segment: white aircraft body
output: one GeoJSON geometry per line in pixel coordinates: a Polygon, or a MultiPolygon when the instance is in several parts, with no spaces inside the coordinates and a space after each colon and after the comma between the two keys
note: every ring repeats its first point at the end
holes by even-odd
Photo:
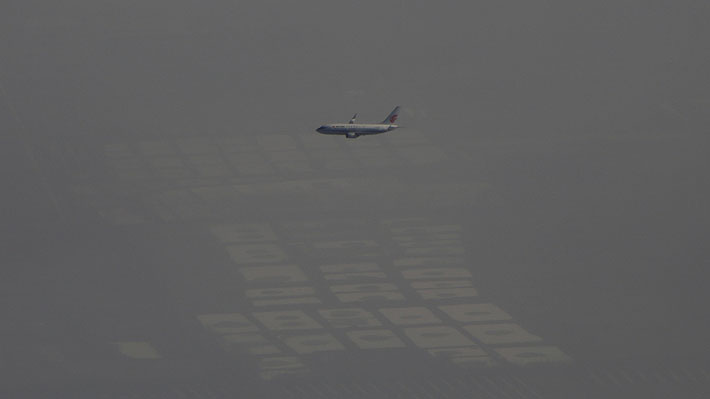
{"type": "Polygon", "coordinates": [[[400,108],[398,105],[381,123],[373,124],[368,124],[354,123],[357,116],[356,113],[348,123],[343,123],[325,124],[315,130],[321,134],[336,135],[343,135],[347,138],[353,139],[363,135],[371,135],[384,133],[396,129],[399,125],[394,124],[398,117],[400,108]]]}

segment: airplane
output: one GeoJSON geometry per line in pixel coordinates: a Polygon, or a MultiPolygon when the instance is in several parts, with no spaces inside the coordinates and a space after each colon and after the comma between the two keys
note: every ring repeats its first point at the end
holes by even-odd
{"type": "Polygon", "coordinates": [[[347,124],[343,123],[326,124],[319,127],[316,131],[322,134],[333,135],[344,135],[345,138],[352,139],[356,138],[362,135],[370,135],[379,134],[391,131],[399,127],[395,123],[399,115],[400,106],[397,106],[381,123],[373,124],[369,124],[355,123],[357,115],[357,112],[347,124]]]}

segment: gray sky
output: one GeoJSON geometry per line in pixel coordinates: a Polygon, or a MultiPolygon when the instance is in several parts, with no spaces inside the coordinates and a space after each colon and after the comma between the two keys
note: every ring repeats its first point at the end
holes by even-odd
{"type": "Polygon", "coordinates": [[[436,4],[422,1],[337,2],[191,1],[9,1],[0,12],[0,109],[3,195],[1,306],[0,388],[12,397],[170,396],[173,391],[197,397],[245,395],[256,397],[472,397],[700,397],[709,385],[705,280],[708,276],[708,107],[710,103],[708,4],[700,1],[492,2],[436,4]],[[352,140],[318,135],[313,129],[326,122],[344,122],[357,111],[361,121],[380,121],[396,104],[404,107],[397,132],[352,140]]]}

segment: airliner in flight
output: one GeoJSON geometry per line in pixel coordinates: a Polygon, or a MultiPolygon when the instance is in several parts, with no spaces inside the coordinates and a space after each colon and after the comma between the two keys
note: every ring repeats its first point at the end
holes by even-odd
{"type": "Polygon", "coordinates": [[[343,123],[325,124],[315,130],[321,134],[336,135],[343,135],[347,138],[353,139],[363,135],[371,135],[383,133],[399,128],[395,123],[399,115],[400,108],[398,105],[381,123],[369,124],[355,123],[357,115],[356,113],[348,123],[343,123]]]}

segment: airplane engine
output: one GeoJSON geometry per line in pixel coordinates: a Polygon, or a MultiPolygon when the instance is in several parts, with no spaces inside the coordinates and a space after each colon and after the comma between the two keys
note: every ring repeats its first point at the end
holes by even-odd
{"type": "Polygon", "coordinates": [[[347,138],[352,139],[356,138],[360,136],[358,133],[351,132],[347,132],[345,136],[347,138]]]}

